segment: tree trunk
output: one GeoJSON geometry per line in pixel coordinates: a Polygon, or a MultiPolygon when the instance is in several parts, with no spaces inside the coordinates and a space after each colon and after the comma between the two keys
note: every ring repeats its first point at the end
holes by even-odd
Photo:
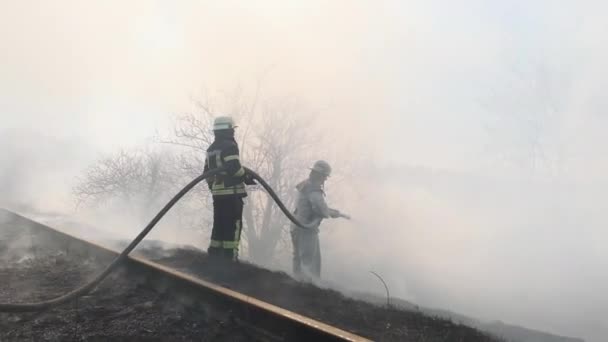
{"type": "MultiPolygon", "coordinates": [[[[268,195],[264,208],[261,225],[257,231],[258,235],[254,243],[249,243],[251,255],[250,255],[253,261],[262,265],[269,264],[275,252],[277,242],[280,238],[275,236],[276,232],[276,229],[272,229],[275,223],[273,218],[275,210],[274,209],[275,204],[271,197],[268,195]]],[[[282,174],[282,159],[276,159],[273,164],[272,173],[269,180],[270,184],[275,190],[282,174]]]]}
{"type": "Polygon", "coordinates": [[[252,206],[254,201],[249,201],[244,207],[243,213],[244,219],[246,225],[243,229],[247,240],[248,250],[248,254],[251,259],[255,261],[256,257],[257,248],[256,247],[259,243],[259,239],[256,233],[256,227],[255,220],[253,214],[253,210],[252,206]]]}

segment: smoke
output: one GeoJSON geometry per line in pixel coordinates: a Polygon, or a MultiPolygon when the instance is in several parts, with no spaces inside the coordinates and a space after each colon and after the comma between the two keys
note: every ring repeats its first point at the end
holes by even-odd
{"type": "MultiPolygon", "coordinates": [[[[231,89],[237,84],[248,93],[259,91],[264,98],[296,97],[317,108],[337,152],[331,161],[337,168],[350,163],[349,174],[327,183],[329,203],[354,215],[355,221],[325,221],[322,236],[325,279],[340,286],[383,294],[383,289],[369,271],[377,271],[387,281],[392,294],[425,305],[598,341],[608,332],[601,310],[608,305],[601,289],[608,285],[605,273],[608,257],[599,242],[606,240],[602,202],[608,162],[601,149],[605,144],[605,74],[607,67],[605,4],[593,1],[566,2],[530,1],[491,2],[471,0],[455,3],[435,1],[264,1],[251,2],[147,1],[88,3],[76,1],[26,1],[0,4],[0,75],[0,205],[15,209],[59,213],[110,229],[112,236],[130,235],[129,227],[142,225],[141,219],[129,221],[126,208],[114,216],[86,216],[76,211],[70,192],[82,170],[106,153],[146,143],[152,134],[169,130],[171,114],[192,111],[192,100],[207,92],[231,89]]],[[[175,220],[160,227],[159,236],[176,242],[181,234],[175,220]]],[[[92,236],[104,233],[89,227],[79,232],[92,236]]]]}

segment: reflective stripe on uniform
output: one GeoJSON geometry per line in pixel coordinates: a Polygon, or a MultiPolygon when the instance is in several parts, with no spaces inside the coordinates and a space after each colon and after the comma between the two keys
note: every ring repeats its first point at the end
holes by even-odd
{"type": "Polygon", "coordinates": [[[223,241],[223,248],[228,249],[238,249],[238,246],[239,242],[237,241],[223,241]]]}
{"type": "Polygon", "coordinates": [[[227,195],[242,194],[246,194],[246,190],[244,184],[237,184],[236,186],[230,187],[228,188],[224,187],[223,183],[218,183],[220,184],[213,184],[211,190],[212,195],[227,195]]]}
{"type": "MultiPolygon", "coordinates": [[[[230,155],[223,158],[224,161],[227,162],[235,160],[239,160],[239,155],[237,154],[233,155],[230,155]]],[[[245,175],[245,172],[244,168],[241,167],[234,175],[234,176],[239,177],[241,177],[245,175]]]]}
{"type": "Polygon", "coordinates": [[[227,195],[242,194],[246,194],[246,190],[244,189],[226,189],[222,190],[211,190],[212,195],[227,195]]]}
{"type": "Polygon", "coordinates": [[[225,241],[215,240],[211,240],[210,243],[210,247],[218,248],[231,249],[238,249],[239,241],[225,241]]]}
{"type": "Polygon", "coordinates": [[[239,155],[232,155],[224,157],[224,161],[228,162],[229,161],[235,160],[239,160],[239,155]]]}
{"type": "Polygon", "coordinates": [[[222,167],[221,152],[220,150],[214,150],[212,151],[207,151],[206,160],[207,158],[207,163],[210,169],[222,167]]]}
{"type": "Polygon", "coordinates": [[[224,165],[223,164],[221,156],[221,150],[220,152],[219,150],[217,154],[215,154],[216,160],[216,164],[218,168],[220,168],[224,165]]]}

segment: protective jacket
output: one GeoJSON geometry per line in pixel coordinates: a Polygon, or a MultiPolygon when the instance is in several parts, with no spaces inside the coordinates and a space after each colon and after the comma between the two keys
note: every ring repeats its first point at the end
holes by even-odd
{"type": "Polygon", "coordinates": [[[215,131],[215,141],[211,144],[207,150],[204,171],[212,170],[226,165],[226,170],[215,176],[207,180],[209,187],[213,196],[231,196],[246,197],[246,191],[244,181],[245,171],[240,162],[239,149],[232,130],[215,131]]]}
{"type": "MultiPolygon", "coordinates": [[[[295,186],[298,192],[296,203],[295,215],[299,222],[307,225],[313,223],[318,227],[324,218],[337,217],[339,211],[329,208],[325,200],[325,194],[321,184],[315,184],[308,179],[295,186]]],[[[298,226],[292,225],[293,228],[298,226]]]]}
{"type": "Polygon", "coordinates": [[[314,224],[312,229],[306,229],[292,224],[291,235],[293,246],[293,271],[296,276],[304,278],[314,277],[319,278],[321,273],[321,255],[319,239],[319,227],[321,222],[324,218],[335,217],[339,217],[339,211],[328,207],[325,200],[325,195],[322,186],[307,179],[297,185],[298,195],[297,194],[295,215],[298,221],[306,225],[314,224]]]}

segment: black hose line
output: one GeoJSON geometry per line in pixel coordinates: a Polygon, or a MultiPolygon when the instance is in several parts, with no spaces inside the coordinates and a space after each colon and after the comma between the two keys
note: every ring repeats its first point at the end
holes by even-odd
{"type": "MultiPolygon", "coordinates": [[[[145,237],[171,208],[188,192],[196,185],[205,179],[224,171],[224,168],[219,168],[204,173],[193,180],[188,184],[167,203],[138,235],[112,262],[105,270],[94,279],[88,283],[64,295],[48,300],[35,303],[0,303],[0,312],[32,312],[45,310],[62,304],[75,299],[86,294],[92,290],[124,261],[128,255],[145,237]]],[[[245,168],[266,190],[286,216],[295,224],[300,227],[307,229],[315,227],[318,222],[315,221],[307,225],[302,224],[292,215],[267,182],[252,170],[245,168]]]]}
{"type": "Polygon", "coordinates": [[[302,228],[307,229],[313,229],[317,227],[321,220],[319,219],[313,221],[313,222],[306,224],[300,223],[286,207],[268,183],[259,175],[254,171],[250,169],[245,167],[246,172],[252,175],[252,177],[260,183],[275,202],[288,219],[296,225],[302,228]]]}
{"type": "Polygon", "coordinates": [[[20,303],[16,304],[6,303],[0,303],[0,312],[25,312],[40,311],[54,307],[86,294],[94,288],[123,262],[127,256],[144,238],[160,220],[175,204],[181,198],[199,182],[224,170],[223,168],[218,168],[207,172],[194,179],[169,201],[162,209],[127,247],[114,260],[105,270],[94,279],[88,283],[64,295],[48,300],[36,303],[20,303]]]}

